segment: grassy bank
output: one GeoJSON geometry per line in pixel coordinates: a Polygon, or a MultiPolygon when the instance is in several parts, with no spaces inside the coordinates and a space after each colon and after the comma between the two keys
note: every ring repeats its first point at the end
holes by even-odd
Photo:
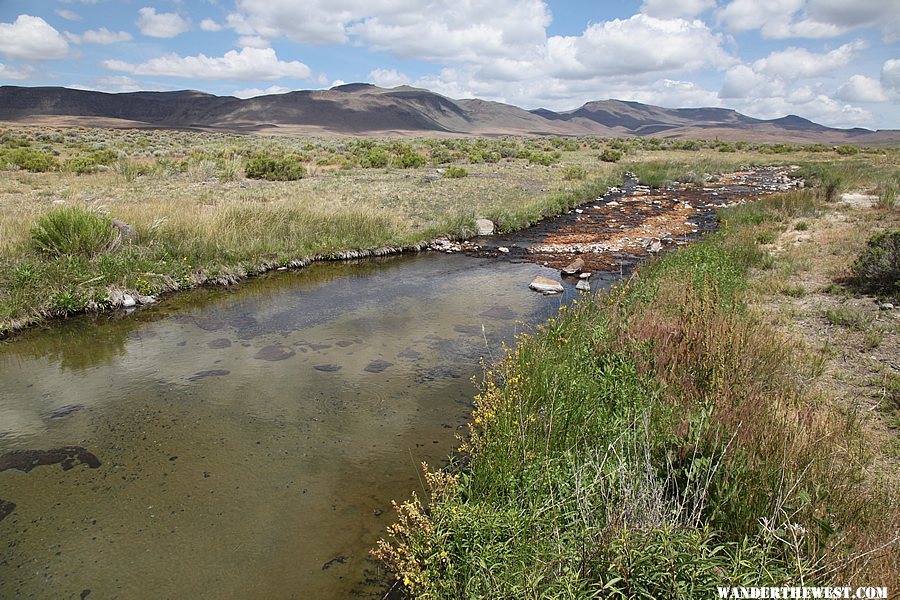
{"type": "MultiPolygon", "coordinates": [[[[809,293],[854,296],[842,278],[874,229],[898,227],[897,211],[887,204],[860,212],[824,202],[825,188],[793,192],[721,212],[721,230],[640,270],[630,282],[595,300],[583,300],[519,341],[504,360],[488,368],[467,438],[451,470],[428,473],[429,497],[398,506],[399,519],[377,551],[413,597],[426,598],[690,598],[715,597],[715,586],[804,585],[885,585],[895,590],[900,581],[898,483],[896,437],[896,385],[892,399],[861,407],[830,384],[824,373],[841,368],[840,349],[817,346],[798,335],[789,310],[763,310],[773,298],[797,300],[811,284],[797,284],[819,267],[806,261],[817,251],[834,270],[829,290],[811,289],[809,293]],[[797,233],[843,223],[842,237],[818,236],[823,246],[796,245],[797,233]]],[[[822,176],[865,177],[860,168],[819,166],[822,176]]],[[[867,185],[886,174],[869,169],[867,185]]],[[[888,321],[890,340],[896,342],[896,321],[888,321]]],[[[886,362],[897,361],[895,344],[886,362]]]]}
{"type": "Polygon", "coordinates": [[[210,282],[231,282],[249,274],[348,251],[416,246],[442,235],[461,239],[473,235],[475,216],[491,218],[503,232],[517,230],[602,194],[608,186],[620,183],[626,170],[634,171],[646,184],[659,185],[668,180],[697,181],[744,165],[831,161],[846,169],[848,164],[893,165],[897,152],[881,150],[847,157],[819,146],[736,146],[717,142],[540,138],[528,139],[375,140],[260,137],[188,132],[21,127],[0,132],[0,335],[49,317],[108,307],[125,291],[135,295],[153,295],[210,282]],[[34,234],[46,217],[53,221],[49,230],[64,238],[91,237],[94,226],[118,220],[130,226],[113,239],[68,247],[34,234]],[[617,163],[601,159],[606,149],[622,154],[617,163]],[[92,220],[64,210],[79,209],[96,217],[92,220]]]}

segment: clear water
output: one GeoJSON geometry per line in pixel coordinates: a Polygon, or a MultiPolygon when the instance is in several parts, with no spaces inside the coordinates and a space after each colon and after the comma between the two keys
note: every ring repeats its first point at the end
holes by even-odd
{"type": "Polygon", "coordinates": [[[17,506],[0,524],[0,598],[309,598],[382,597],[385,579],[367,553],[392,520],[391,499],[402,500],[421,488],[419,463],[441,464],[451,452],[469,414],[481,357],[497,358],[501,341],[546,318],[573,295],[544,297],[527,290],[533,275],[553,273],[537,265],[430,254],[313,267],[252,280],[230,290],[204,290],[183,294],[132,314],[105,315],[56,323],[0,344],[0,453],[79,446],[97,456],[101,466],[52,464],[0,471],[0,498],[17,506]]]}

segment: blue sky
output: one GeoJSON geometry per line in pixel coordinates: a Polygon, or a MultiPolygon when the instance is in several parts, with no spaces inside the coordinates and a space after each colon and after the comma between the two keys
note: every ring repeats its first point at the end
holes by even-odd
{"type": "Polygon", "coordinates": [[[900,129],[900,0],[303,0],[0,0],[0,84],[65,86],[114,92],[189,89],[244,97],[364,81],[387,87],[405,84],[427,88],[454,98],[476,97],[512,103],[525,108],[575,109],[586,101],[616,98],[672,107],[722,106],[764,119],[796,114],[830,126],[900,129]]]}

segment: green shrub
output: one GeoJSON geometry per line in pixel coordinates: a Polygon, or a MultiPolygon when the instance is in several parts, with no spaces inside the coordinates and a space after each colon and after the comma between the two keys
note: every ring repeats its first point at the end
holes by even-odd
{"type": "Polygon", "coordinates": [[[563,176],[564,180],[582,180],[586,179],[587,175],[587,171],[584,167],[578,166],[569,166],[564,169],[563,176]]]}
{"type": "Polygon", "coordinates": [[[411,149],[404,149],[394,160],[396,166],[406,169],[407,168],[416,168],[424,166],[427,162],[427,158],[411,149]]]}
{"type": "Polygon", "coordinates": [[[558,160],[558,153],[548,153],[531,151],[518,154],[520,158],[526,158],[530,164],[536,164],[544,166],[549,166],[558,160]]]}
{"type": "Polygon", "coordinates": [[[53,210],[41,216],[30,231],[32,243],[37,250],[54,256],[77,255],[92,257],[112,249],[118,240],[118,235],[109,218],[79,207],[61,207],[53,210]]]}
{"type": "Polygon", "coordinates": [[[855,155],[859,153],[859,149],[855,146],[847,144],[849,145],[842,145],[837,147],[836,150],[837,153],[842,156],[850,156],[855,155]]]}
{"type": "Polygon", "coordinates": [[[368,151],[360,161],[360,165],[365,168],[386,168],[390,162],[390,155],[385,151],[381,149],[374,149],[369,151],[368,151]]]}
{"type": "Polygon", "coordinates": [[[623,153],[619,150],[611,148],[606,148],[599,156],[600,160],[606,162],[618,162],[623,157],[623,153]]]}
{"type": "Polygon", "coordinates": [[[442,176],[445,178],[462,178],[467,177],[469,173],[465,168],[454,166],[449,166],[444,172],[442,176]]]}
{"type": "Polygon", "coordinates": [[[256,179],[263,179],[271,181],[292,181],[301,179],[306,175],[304,166],[298,161],[296,157],[288,156],[276,158],[264,155],[257,155],[249,160],[245,168],[246,177],[256,179]]]}
{"type": "Polygon", "coordinates": [[[98,170],[98,166],[92,158],[84,156],[78,156],[68,159],[65,163],[65,170],[77,174],[87,174],[94,173],[98,170]]]}
{"type": "Polygon", "coordinates": [[[45,172],[55,170],[59,168],[59,162],[54,156],[46,152],[37,151],[28,149],[18,149],[4,154],[4,162],[12,164],[21,169],[33,172],[45,172]]]}
{"type": "Polygon", "coordinates": [[[900,229],[876,234],[869,239],[865,249],[852,265],[852,271],[857,287],[866,292],[897,297],[900,296],[900,229]]]}
{"type": "Polygon", "coordinates": [[[95,151],[88,156],[98,165],[112,165],[118,158],[118,154],[114,150],[106,149],[95,151]]]}
{"type": "Polygon", "coordinates": [[[51,297],[49,309],[52,314],[58,316],[64,316],[71,313],[83,311],[87,306],[87,300],[75,287],[70,287],[56,293],[51,297]]]}

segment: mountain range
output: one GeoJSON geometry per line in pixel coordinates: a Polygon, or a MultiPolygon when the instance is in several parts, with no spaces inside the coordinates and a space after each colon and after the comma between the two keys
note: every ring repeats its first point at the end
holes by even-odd
{"type": "Polygon", "coordinates": [[[900,143],[899,130],[835,129],[793,115],[771,120],[755,119],[726,108],[666,108],[634,102],[614,100],[588,102],[576,110],[557,112],[545,109],[526,110],[512,105],[477,99],[452,99],[427,90],[405,86],[386,89],[363,83],[341,85],[327,90],[308,90],[244,99],[192,91],[109,93],[57,87],[0,86],[0,121],[54,125],[196,129],[251,133],[255,132],[306,135],[411,135],[424,136],[479,135],[548,135],[621,137],[636,136],[672,138],[874,144],[900,143]]]}

